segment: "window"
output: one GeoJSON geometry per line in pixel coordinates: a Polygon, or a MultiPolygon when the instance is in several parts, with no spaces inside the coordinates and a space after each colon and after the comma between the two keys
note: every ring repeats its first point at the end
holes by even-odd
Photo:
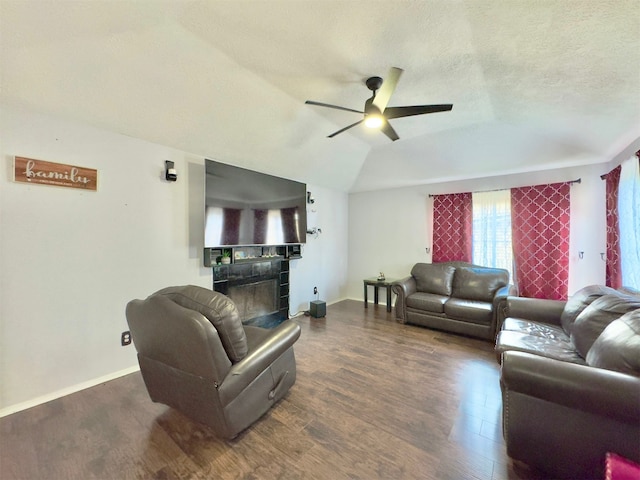
{"type": "Polygon", "coordinates": [[[472,193],[473,230],[473,263],[480,265],[505,269],[509,271],[510,278],[512,279],[513,257],[511,219],[511,195],[509,190],[498,190],[500,191],[477,192],[472,193]]]}

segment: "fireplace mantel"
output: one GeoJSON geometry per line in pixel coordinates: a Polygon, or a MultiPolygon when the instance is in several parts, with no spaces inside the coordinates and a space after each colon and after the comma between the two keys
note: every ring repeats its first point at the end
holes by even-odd
{"type": "Polygon", "coordinates": [[[302,258],[302,244],[290,244],[288,245],[260,246],[223,246],[212,248],[205,248],[203,257],[205,267],[211,267],[221,264],[224,252],[228,254],[231,263],[238,263],[259,262],[267,260],[280,259],[293,260],[302,258]]]}

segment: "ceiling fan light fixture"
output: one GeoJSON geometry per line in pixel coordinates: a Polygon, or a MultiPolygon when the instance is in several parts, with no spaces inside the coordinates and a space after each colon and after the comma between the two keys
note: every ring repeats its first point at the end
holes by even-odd
{"type": "Polygon", "coordinates": [[[396,141],[400,138],[388,120],[406,117],[453,110],[453,104],[423,105],[388,107],[388,103],[396,87],[403,70],[397,67],[392,67],[385,82],[381,77],[369,77],[365,82],[368,89],[373,92],[372,96],[365,101],[363,112],[350,108],[308,100],[304,103],[328,108],[352,112],[365,115],[361,119],[329,135],[328,138],[332,138],[358,125],[364,123],[367,128],[378,129],[392,141],[396,141]]]}
{"type": "Polygon", "coordinates": [[[379,128],[383,125],[384,121],[384,117],[382,115],[378,114],[370,114],[366,116],[364,124],[369,128],[379,128]]]}

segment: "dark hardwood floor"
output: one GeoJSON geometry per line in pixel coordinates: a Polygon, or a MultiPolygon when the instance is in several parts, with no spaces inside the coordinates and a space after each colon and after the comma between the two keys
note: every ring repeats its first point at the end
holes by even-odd
{"type": "Polygon", "coordinates": [[[173,409],[150,402],[139,372],[0,419],[0,479],[171,479],[178,478],[235,479],[539,479],[537,475],[507,459],[501,433],[501,404],[498,368],[491,343],[395,322],[383,305],[364,309],[361,302],[347,300],[328,307],[326,318],[297,317],[303,332],[295,347],[298,370],[297,382],[285,398],[260,420],[233,441],[216,440],[207,427],[194,423],[173,409]]]}

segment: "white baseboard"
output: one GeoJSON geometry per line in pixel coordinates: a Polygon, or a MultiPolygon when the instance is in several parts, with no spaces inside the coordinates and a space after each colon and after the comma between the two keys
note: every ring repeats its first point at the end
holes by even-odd
{"type": "MultiPolygon", "coordinates": [[[[364,302],[364,298],[363,297],[357,298],[353,297],[349,297],[345,299],[348,300],[352,300],[357,301],[362,303],[364,302]]],[[[386,298],[381,295],[379,298],[379,305],[386,305],[386,298]]],[[[395,300],[397,299],[392,297],[392,301],[391,303],[392,307],[395,306],[395,300]]],[[[373,305],[373,299],[370,295],[369,299],[369,303],[373,305]]]]}
{"type": "Polygon", "coordinates": [[[348,300],[349,298],[344,297],[337,300],[332,301],[327,303],[327,305],[332,305],[345,300],[348,300]]]}
{"type": "Polygon", "coordinates": [[[24,410],[28,409],[85,389],[90,388],[95,386],[138,371],[140,366],[136,365],[116,372],[59,390],[36,398],[0,409],[0,418],[24,410]]]}

